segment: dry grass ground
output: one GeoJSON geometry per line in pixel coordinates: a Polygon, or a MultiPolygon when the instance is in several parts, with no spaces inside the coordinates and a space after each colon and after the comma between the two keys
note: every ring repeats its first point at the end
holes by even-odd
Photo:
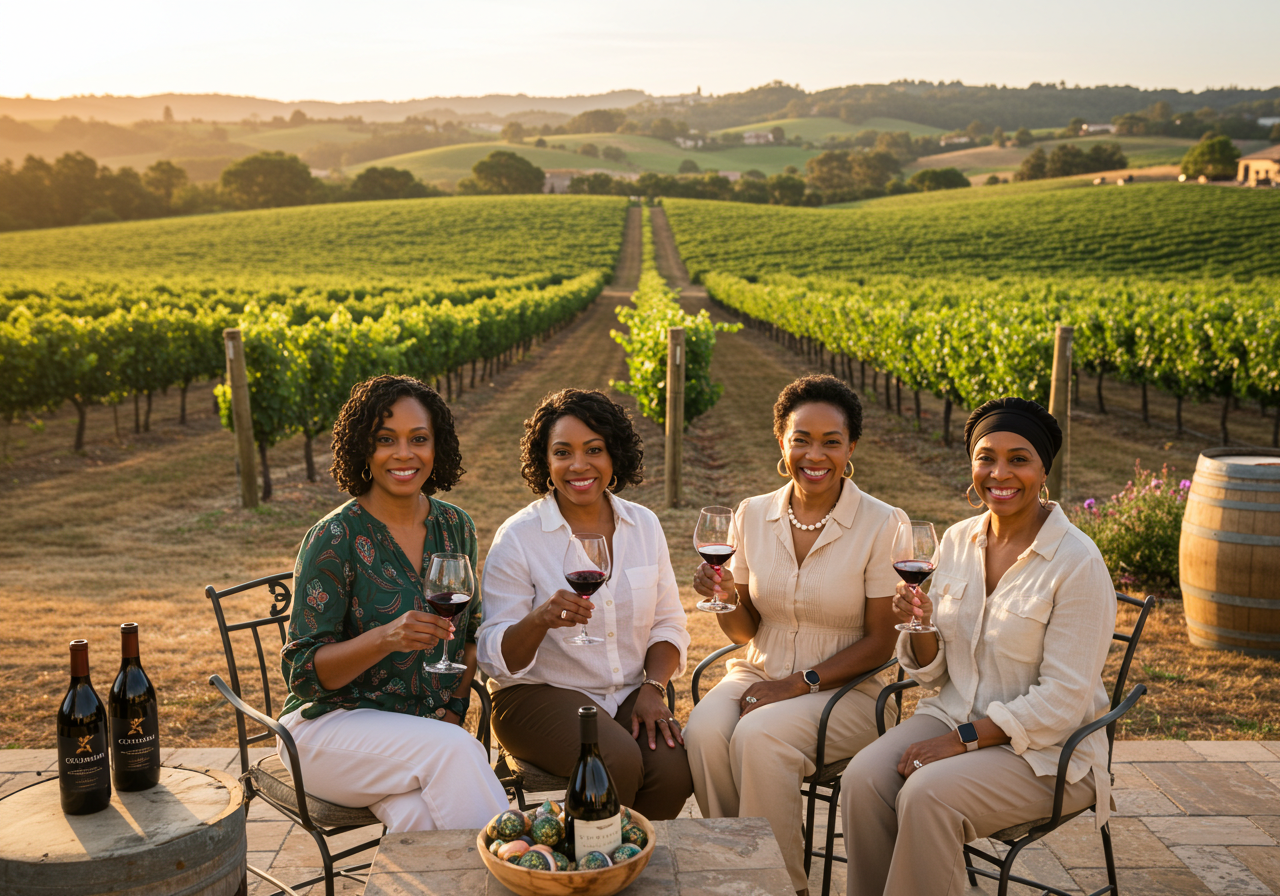
{"type": "MultiPolygon", "coordinates": [[[[206,682],[226,667],[203,586],[226,585],[291,567],[299,538],[315,519],[345,498],[326,477],[314,484],[305,481],[300,439],[271,450],[277,497],[254,513],[238,509],[231,436],[219,428],[205,389],[192,389],[187,427],[177,426],[177,395],[157,398],[150,434],[134,435],[129,425],[117,441],[110,408],[91,411],[85,455],[70,453],[75,419],[69,408],[49,418],[42,433],[14,427],[1,474],[9,481],[10,503],[0,525],[0,741],[0,746],[51,747],[55,706],[66,686],[66,641],[76,636],[90,639],[97,687],[104,691],[115,671],[118,622],[140,621],[145,663],[160,691],[165,739],[170,746],[233,745],[234,719],[206,682]]],[[[678,578],[687,582],[697,561],[690,539],[698,508],[775,489],[777,448],[771,437],[771,405],[780,387],[810,367],[801,357],[746,330],[719,337],[713,374],[726,388],[721,402],[689,429],[686,442],[685,496],[681,508],[662,509],[662,434],[655,425],[640,419],[650,480],[626,496],[656,509],[664,524],[678,578]]],[[[571,326],[494,380],[464,394],[455,404],[468,475],[448,496],[473,515],[485,546],[501,521],[532,499],[514,463],[523,420],[545,393],[569,384],[602,387],[626,374],[621,349],[607,336],[634,270],[623,267],[613,288],[571,326]]],[[[1151,621],[1132,679],[1151,688],[1121,735],[1130,737],[1275,738],[1280,726],[1276,662],[1192,648],[1187,641],[1179,602],[1162,604],[1151,621]]],[[[942,445],[939,403],[924,399],[924,432],[885,407],[882,394],[866,397],[865,433],[854,459],[861,488],[944,526],[970,514],[962,496],[967,470],[962,447],[942,445]]],[[[1137,391],[1107,384],[1108,416],[1097,415],[1088,381],[1073,421],[1069,482],[1072,499],[1110,496],[1129,478],[1135,457],[1149,467],[1167,462],[1189,475],[1198,452],[1216,441],[1190,433],[1174,439],[1172,402],[1153,395],[1151,427],[1137,418],[1137,391]]],[[[713,618],[694,609],[695,596],[687,584],[682,590],[692,634],[691,664],[725,642],[713,618]]],[[[1271,421],[1245,409],[1232,415],[1232,434],[1254,444],[1270,444],[1271,421]]],[[[1215,433],[1218,409],[1187,407],[1183,416],[1190,431],[1215,433]]],[[[675,279],[671,254],[659,226],[659,265],[675,279]]],[[[678,685],[681,718],[690,710],[687,675],[678,685]]],[[[688,308],[706,306],[700,289],[684,294],[688,308]]],[[[241,601],[239,612],[262,610],[241,601]]],[[[327,466],[324,444],[317,463],[327,466]]],[[[121,408],[121,425],[133,422],[121,408]]]]}

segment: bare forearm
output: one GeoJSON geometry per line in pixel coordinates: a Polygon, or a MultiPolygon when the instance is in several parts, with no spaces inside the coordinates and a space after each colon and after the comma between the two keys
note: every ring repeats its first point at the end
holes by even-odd
{"type": "Polygon", "coordinates": [[[753,638],[759,626],[759,617],[751,603],[746,586],[737,586],[738,600],[738,610],[716,614],[718,622],[724,634],[735,644],[745,644],[753,638]]]}
{"type": "Polygon", "coordinates": [[[895,638],[888,636],[897,632],[891,628],[888,633],[878,632],[868,635],[821,663],[813,667],[820,677],[820,690],[839,688],[851,680],[884,664],[892,656],[895,638]]]}
{"type": "Polygon", "coordinates": [[[380,628],[373,628],[353,638],[324,645],[314,653],[314,663],[317,677],[322,687],[331,691],[344,687],[365,671],[385,658],[390,651],[385,646],[380,628]]]}
{"type": "Polygon", "coordinates": [[[913,653],[917,662],[918,666],[922,668],[929,665],[936,659],[938,652],[938,642],[936,634],[931,632],[912,634],[910,638],[913,653]]]}
{"type": "Polygon", "coordinates": [[[679,649],[669,642],[663,641],[650,645],[646,653],[644,670],[647,678],[652,678],[665,684],[670,681],[679,665],[680,658],[679,649]]]}
{"type": "Polygon", "coordinates": [[[508,670],[514,672],[527,668],[533,661],[542,641],[549,631],[549,627],[541,624],[532,613],[508,628],[503,635],[501,646],[504,661],[508,670]]]}

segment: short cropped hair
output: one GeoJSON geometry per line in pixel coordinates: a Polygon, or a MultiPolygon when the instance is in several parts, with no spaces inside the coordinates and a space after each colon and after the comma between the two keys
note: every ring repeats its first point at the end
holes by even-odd
{"type": "Polygon", "coordinates": [[[843,413],[850,440],[857,441],[862,434],[862,406],[857,394],[843,381],[829,375],[808,375],[793,381],[780,392],[773,409],[774,418],[773,429],[775,437],[780,440],[784,437],[790,416],[796,408],[804,404],[818,402],[833,405],[843,413]]]}
{"type": "Polygon", "coordinates": [[[350,396],[341,409],[332,430],[332,461],[330,472],[338,486],[356,498],[370,490],[371,482],[362,477],[374,452],[374,435],[390,414],[392,406],[401,398],[412,397],[421,403],[431,418],[434,446],[434,461],[431,473],[421,487],[423,494],[430,496],[439,491],[450,491],[464,473],[459,443],[451,410],[437,392],[416,378],[405,376],[381,375],[357,384],[352,389],[350,396]]]}
{"type": "Polygon", "coordinates": [[[643,483],[643,445],[626,410],[601,391],[567,388],[546,396],[524,424],[525,432],[521,442],[521,473],[533,492],[539,495],[548,494],[549,464],[547,458],[550,431],[555,422],[565,416],[574,416],[604,439],[616,479],[610,490],[616,495],[629,486],[643,483]]]}

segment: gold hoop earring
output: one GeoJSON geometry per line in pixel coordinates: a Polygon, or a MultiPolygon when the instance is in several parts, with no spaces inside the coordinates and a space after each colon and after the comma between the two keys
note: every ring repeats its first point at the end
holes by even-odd
{"type": "Polygon", "coordinates": [[[985,503],[980,500],[979,504],[975,505],[973,504],[969,493],[975,488],[971,483],[965,493],[967,502],[973,509],[985,508],[985,503]]]}
{"type": "Polygon", "coordinates": [[[610,482],[607,487],[608,491],[613,491],[617,485],[618,481],[616,473],[612,475],[610,482]]]}
{"type": "Polygon", "coordinates": [[[847,471],[844,475],[844,478],[851,479],[853,478],[855,471],[855,467],[852,461],[850,459],[847,463],[847,471]]]}
{"type": "Polygon", "coordinates": [[[549,476],[546,483],[547,489],[548,492],[552,492],[556,490],[553,482],[550,476],[549,476]]]}
{"type": "Polygon", "coordinates": [[[790,474],[785,465],[785,458],[779,458],[776,468],[779,475],[784,478],[790,478],[790,474]]]}
{"type": "Polygon", "coordinates": [[[1042,486],[1039,499],[1041,507],[1047,507],[1050,502],[1050,495],[1046,481],[1042,486]]]}
{"type": "Polygon", "coordinates": [[[366,466],[360,475],[362,479],[367,482],[371,482],[372,479],[370,467],[366,466]]]}

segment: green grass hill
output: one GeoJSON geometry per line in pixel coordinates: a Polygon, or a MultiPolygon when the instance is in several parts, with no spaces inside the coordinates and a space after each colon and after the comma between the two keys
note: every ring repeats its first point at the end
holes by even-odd
{"type": "Polygon", "coordinates": [[[776,126],[782,127],[787,137],[797,136],[819,145],[829,138],[847,139],[864,130],[889,131],[893,132],[906,131],[913,136],[944,134],[943,129],[892,118],[872,117],[856,124],[851,124],[840,119],[827,117],[808,118],[794,118],[773,120],[723,129],[716,133],[729,133],[753,131],[766,131],[776,126]]]}

